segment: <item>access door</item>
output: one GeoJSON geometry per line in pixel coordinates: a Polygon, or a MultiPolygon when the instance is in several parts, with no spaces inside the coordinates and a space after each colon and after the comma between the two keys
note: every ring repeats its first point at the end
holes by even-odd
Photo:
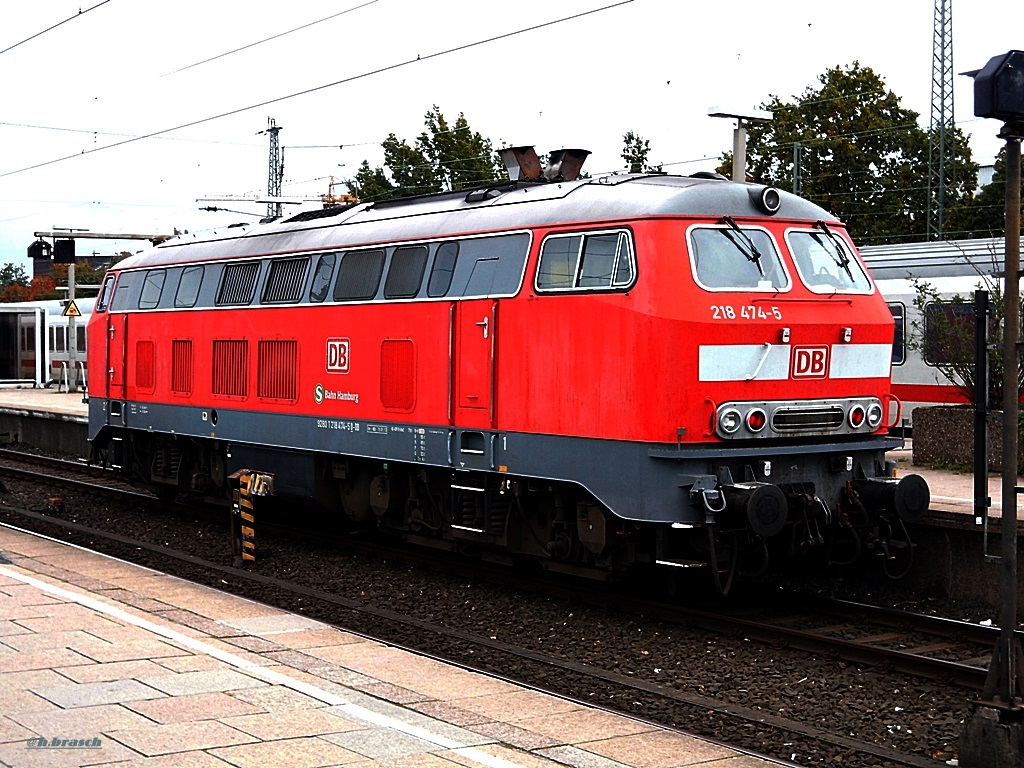
{"type": "Polygon", "coordinates": [[[128,317],[127,313],[117,312],[108,312],[106,318],[107,322],[106,345],[106,366],[107,398],[113,400],[122,400],[126,397],[125,386],[125,376],[127,345],[127,325],[128,317]]]}
{"type": "Polygon", "coordinates": [[[494,384],[498,302],[491,299],[456,301],[455,318],[454,370],[455,374],[454,405],[455,422],[457,426],[488,428],[493,427],[495,398],[494,384]]]}

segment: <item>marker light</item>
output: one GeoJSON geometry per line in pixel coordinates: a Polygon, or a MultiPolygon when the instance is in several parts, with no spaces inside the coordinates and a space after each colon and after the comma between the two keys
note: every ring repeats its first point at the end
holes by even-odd
{"type": "Polygon", "coordinates": [[[858,404],[853,406],[850,410],[849,415],[849,422],[850,426],[856,429],[862,426],[865,421],[865,412],[864,407],[858,404]]]}
{"type": "Polygon", "coordinates": [[[757,433],[764,429],[767,422],[767,418],[764,410],[760,408],[754,408],[746,415],[746,425],[749,431],[753,433],[757,433]]]}

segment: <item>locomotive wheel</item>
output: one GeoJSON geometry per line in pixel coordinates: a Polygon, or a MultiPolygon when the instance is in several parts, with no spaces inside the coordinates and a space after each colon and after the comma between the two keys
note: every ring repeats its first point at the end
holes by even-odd
{"type": "Polygon", "coordinates": [[[364,469],[357,469],[341,488],[341,505],[347,517],[354,522],[362,523],[369,519],[372,513],[371,506],[371,485],[373,478],[370,472],[364,469]]]}

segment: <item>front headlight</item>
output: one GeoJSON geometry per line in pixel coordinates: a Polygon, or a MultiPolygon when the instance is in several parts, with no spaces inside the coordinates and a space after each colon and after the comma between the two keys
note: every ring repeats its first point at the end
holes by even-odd
{"type": "Polygon", "coordinates": [[[742,416],[738,410],[733,407],[723,410],[719,418],[719,427],[723,433],[731,435],[736,433],[739,429],[743,422],[742,416]]]}

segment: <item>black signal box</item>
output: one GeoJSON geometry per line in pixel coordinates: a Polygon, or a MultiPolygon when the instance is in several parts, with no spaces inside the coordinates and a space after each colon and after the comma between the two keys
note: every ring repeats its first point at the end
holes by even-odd
{"type": "Polygon", "coordinates": [[[976,117],[1000,119],[1005,122],[1018,122],[1024,120],[1024,51],[1012,50],[1007,53],[991,58],[983,68],[974,73],[974,113],[976,117]]]}
{"type": "Polygon", "coordinates": [[[75,264],[75,239],[58,239],[54,241],[54,262],[62,264],[75,264]]]}
{"type": "Polygon", "coordinates": [[[45,240],[40,239],[31,243],[27,250],[28,259],[35,261],[37,259],[50,259],[52,250],[51,245],[45,240]]]}

